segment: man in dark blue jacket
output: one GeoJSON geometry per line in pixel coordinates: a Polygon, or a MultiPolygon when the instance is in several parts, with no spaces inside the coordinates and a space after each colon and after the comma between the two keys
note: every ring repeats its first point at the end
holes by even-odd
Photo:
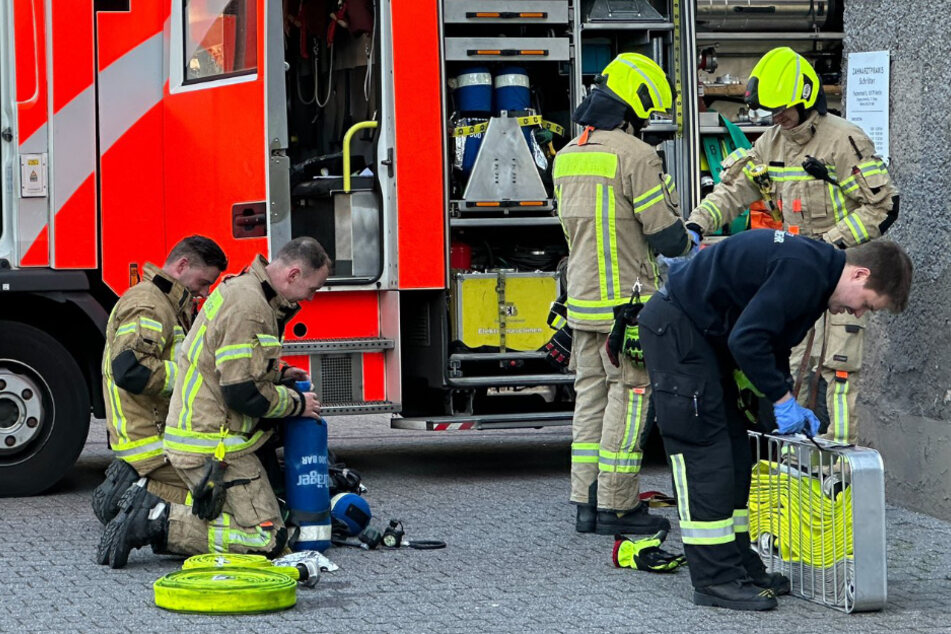
{"type": "Polygon", "coordinates": [[[779,433],[817,433],[819,422],[814,413],[798,404],[790,391],[789,353],[827,308],[834,314],[846,312],[860,317],[865,311],[885,309],[900,313],[907,306],[913,267],[906,253],[895,242],[875,241],[844,251],[820,242],[779,231],[757,230],[742,233],[704,250],[684,266],[671,273],[667,287],[652,297],[638,316],[641,343],[653,389],[657,421],[673,471],[683,540],[694,590],[693,603],[745,610],[765,610],[777,606],[776,595],[789,592],[789,579],[777,573],[768,574],[756,553],[750,549],[747,503],[751,470],[751,455],[743,417],[738,410],[733,371],[738,368],[773,404],[779,433]]]}

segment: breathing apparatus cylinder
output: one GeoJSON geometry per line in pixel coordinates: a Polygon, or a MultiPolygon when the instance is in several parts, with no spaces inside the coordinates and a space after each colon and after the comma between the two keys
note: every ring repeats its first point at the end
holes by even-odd
{"type": "MultiPolygon", "coordinates": [[[[328,471],[327,422],[321,418],[292,417],[284,423],[285,446],[284,450],[286,498],[290,513],[290,522],[300,526],[300,533],[297,541],[293,546],[294,550],[316,550],[322,552],[331,545],[331,525],[330,482],[328,471]]],[[[310,382],[298,381],[297,388],[303,392],[311,389],[310,382]]]]}
{"type": "MultiPolygon", "coordinates": [[[[492,76],[489,68],[482,66],[473,66],[462,71],[456,76],[454,84],[454,94],[457,113],[463,118],[459,122],[464,125],[471,125],[484,122],[492,113],[492,76]]],[[[478,133],[466,137],[464,141],[463,157],[461,168],[467,176],[471,171],[480,147],[484,134],[478,133]]]]}
{"type": "MultiPolygon", "coordinates": [[[[516,66],[502,67],[495,75],[494,80],[495,113],[503,111],[525,111],[531,108],[531,95],[529,78],[527,72],[524,68],[516,66]]],[[[530,149],[532,146],[532,130],[531,126],[524,126],[522,130],[530,149]]]]}

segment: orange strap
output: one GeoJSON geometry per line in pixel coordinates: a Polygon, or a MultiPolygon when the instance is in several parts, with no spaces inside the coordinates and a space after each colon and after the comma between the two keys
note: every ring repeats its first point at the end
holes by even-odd
{"type": "Polygon", "coordinates": [[[848,379],[849,373],[846,371],[839,370],[835,372],[835,380],[842,382],[846,382],[848,379]]]}
{"type": "Polygon", "coordinates": [[[590,132],[596,129],[592,126],[586,126],[579,138],[578,145],[585,145],[588,143],[589,137],[590,132]]]}

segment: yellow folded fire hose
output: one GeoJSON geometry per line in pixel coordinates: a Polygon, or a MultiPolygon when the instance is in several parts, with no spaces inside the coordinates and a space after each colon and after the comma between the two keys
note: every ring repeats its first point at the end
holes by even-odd
{"type": "Polygon", "coordinates": [[[853,555],[852,492],[851,487],[846,487],[833,499],[823,494],[820,480],[805,473],[798,473],[776,463],[761,461],[753,467],[749,501],[749,529],[751,541],[755,541],[765,534],[772,536],[772,546],[785,562],[800,562],[817,567],[829,567],[853,555]]]}
{"type": "Polygon", "coordinates": [[[153,585],[156,606],[176,612],[223,614],[247,614],[271,612],[293,607],[296,603],[297,582],[290,574],[293,569],[289,568],[277,571],[272,567],[242,567],[229,565],[221,567],[193,567],[170,573],[158,579],[153,585]]]}

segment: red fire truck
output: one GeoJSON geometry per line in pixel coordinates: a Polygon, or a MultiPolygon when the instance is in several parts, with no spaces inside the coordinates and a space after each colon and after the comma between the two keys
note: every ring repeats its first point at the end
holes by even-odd
{"type": "MultiPolygon", "coordinates": [[[[578,0],[0,0],[0,158],[3,168],[0,226],[0,495],[29,495],[48,489],[71,467],[85,443],[91,413],[103,416],[100,370],[104,326],[115,299],[137,280],[145,261],[160,263],[173,243],[198,232],[222,244],[236,273],[258,253],[268,254],[298,235],[318,237],[336,263],[327,287],[286,327],[286,358],[312,372],[326,415],[391,413],[393,427],[433,430],[533,427],[570,422],[572,376],[549,367],[540,349],[552,332],[545,319],[560,289],[560,264],[567,253],[550,186],[552,153],[574,133],[568,117],[602,67],[618,52],[632,50],[650,55],[669,69],[681,97],[673,118],[653,122],[686,208],[698,193],[696,9],[727,22],[734,13],[711,2],[578,0]]],[[[817,2],[805,1],[786,12],[818,32],[817,2]]]]}

